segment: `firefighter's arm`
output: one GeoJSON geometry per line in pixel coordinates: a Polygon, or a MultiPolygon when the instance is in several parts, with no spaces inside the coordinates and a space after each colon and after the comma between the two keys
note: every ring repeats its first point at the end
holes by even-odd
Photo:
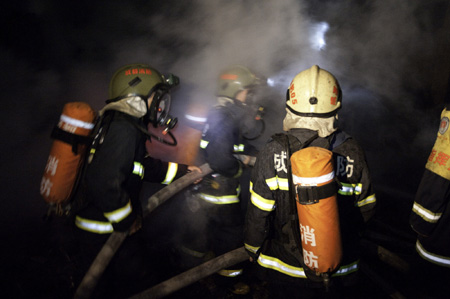
{"type": "Polygon", "coordinates": [[[450,114],[448,110],[448,104],[441,114],[441,124],[434,145],[425,165],[425,169],[415,197],[410,218],[411,227],[418,233],[424,236],[430,235],[441,218],[442,214],[445,210],[450,198],[450,168],[448,168],[448,158],[450,154],[449,140],[450,136],[450,131],[446,127],[450,114]]]}
{"type": "Polygon", "coordinates": [[[238,159],[246,166],[248,166],[253,167],[256,162],[256,157],[258,153],[258,150],[252,145],[248,143],[245,143],[245,147],[243,153],[241,154],[235,154],[234,156],[238,159]]]}
{"type": "Polygon", "coordinates": [[[267,218],[274,209],[275,207],[275,201],[273,197],[273,193],[267,182],[267,181],[276,176],[274,172],[273,161],[273,154],[263,150],[259,156],[252,172],[250,186],[250,200],[248,205],[245,225],[244,230],[244,246],[250,256],[251,260],[256,260],[262,245],[267,236],[267,218]]]}
{"type": "Polygon", "coordinates": [[[139,138],[133,125],[124,121],[114,121],[111,124],[108,132],[101,147],[96,153],[86,176],[87,186],[89,190],[94,196],[97,206],[103,211],[104,215],[113,225],[115,231],[124,231],[128,230],[136,218],[137,212],[131,203],[130,196],[124,187],[126,181],[132,174],[134,166],[135,151],[139,138]]]}
{"type": "Polygon", "coordinates": [[[439,221],[446,207],[450,198],[450,181],[442,177],[427,169],[426,168],[417,190],[410,217],[410,224],[413,230],[423,236],[429,236],[432,232],[439,221]]]}
{"type": "Polygon", "coordinates": [[[206,159],[212,170],[228,177],[238,177],[242,172],[243,165],[239,160],[234,157],[234,148],[233,125],[232,121],[224,116],[223,113],[216,113],[214,118],[209,124],[210,127],[206,136],[208,144],[204,149],[206,154],[206,159]]]}
{"type": "Polygon", "coordinates": [[[184,164],[180,164],[175,162],[166,162],[159,159],[152,158],[151,156],[146,156],[143,161],[144,171],[144,180],[150,182],[165,184],[169,184],[187,173],[192,170],[188,168],[195,169],[195,166],[189,166],[184,164]]]}
{"type": "Polygon", "coordinates": [[[368,181],[366,176],[363,176],[363,179],[361,181],[362,186],[362,190],[361,194],[357,197],[357,203],[356,203],[359,208],[364,221],[364,222],[368,222],[371,219],[375,212],[376,202],[376,196],[371,183],[370,180],[368,181]]]}
{"type": "Polygon", "coordinates": [[[358,165],[355,165],[355,171],[361,170],[360,175],[355,178],[360,178],[355,182],[353,182],[354,186],[354,193],[356,196],[356,205],[359,209],[364,221],[367,222],[371,219],[375,212],[376,202],[376,197],[370,175],[368,166],[362,148],[359,147],[359,156],[354,157],[358,165]]]}
{"type": "Polygon", "coordinates": [[[254,190],[254,184],[251,180],[250,185],[250,191],[251,197],[248,205],[244,230],[244,244],[245,248],[251,259],[256,260],[259,254],[261,246],[266,238],[266,225],[267,221],[266,219],[268,215],[273,208],[273,204],[269,204],[272,200],[264,198],[254,190]]]}

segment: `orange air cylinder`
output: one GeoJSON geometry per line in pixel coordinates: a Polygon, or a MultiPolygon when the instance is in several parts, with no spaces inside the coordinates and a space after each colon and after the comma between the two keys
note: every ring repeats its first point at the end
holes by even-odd
{"type": "MultiPolygon", "coordinates": [[[[342,250],[338,209],[336,192],[333,196],[325,198],[321,198],[318,202],[309,204],[301,204],[297,195],[297,210],[298,214],[303,252],[303,256],[305,265],[318,274],[334,271],[339,266],[342,256],[342,250]]],[[[326,149],[318,147],[307,147],[296,152],[291,156],[291,160],[293,179],[294,184],[301,188],[306,186],[317,187],[332,183],[334,179],[334,172],[332,152],[326,149]]]]}
{"type": "MultiPolygon", "coordinates": [[[[42,179],[40,188],[40,192],[46,202],[51,203],[61,203],[69,198],[77,178],[77,174],[81,165],[84,152],[87,145],[83,144],[79,144],[75,145],[76,153],[73,151],[74,147],[73,145],[56,138],[52,144],[49,156],[42,179]]],[[[88,136],[91,132],[94,126],[95,112],[88,103],[81,102],[70,102],[65,105],[57,127],[69,133],[82,136],[88,136]]]]}

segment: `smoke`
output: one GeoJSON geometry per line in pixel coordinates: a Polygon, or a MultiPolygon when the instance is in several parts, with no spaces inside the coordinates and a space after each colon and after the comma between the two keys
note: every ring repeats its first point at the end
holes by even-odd
{"type": "Polygon", "coordinates": [[[39,193],[39,184],[50,147],[50,132],[66,102],[79,100],[87,102],[99,110],[107,97],[108,81],[114,70],[122,65],[135,62],[149,63],[164,73],[172,72],[181,78],[181,85],[174,95],[173,114],[180,117],[190,104],[208,106],[213,105],[217,74],[223,68],[231,64],[244,64],[261,76],[272,79],[263,103],[266,107],[266,133],[261,140],[280,130],[283,116],[285,91],[295,74],[315,64],[333,73],[340,82],[345,95],[340,118],[341,126],[360,141],[368,154],[369,166],[373,165],[375,180],[384,184],[384,175],[401,166],[404,161],[419,173],[434,139],[440,108],[432,102],[430,91],[436,68],[442,58],[437,56],[445,14],[448,4],[439,0],[423,2],[419,0],[403,1],[303,1],[295,0],[227,1],[223,0],[161,1],[79,1],[69,4],[43,0],[38,1],[4,4],[1,15],[4,40],[0,43],[2,98],[2,170],[2,227],[15,220],[34,221],[46,210],[39,193]]]}
{"type": "MultiPolygon", "coordinates": [[[[202,1],[198,0],[183,4],[171,5],[170,14],[165,8],[146,19],[141,19],[140,28],[147,28],[151,35],[136,39],[121,47],[116,57],[121,61],[129,60],[130,48],[140,58],[158,64],[180,76],[183,85],[189,91],[188,98],[193,101],[197,100],[209,105],[214,101],[214,95],[217,83],[217,77],[220,70],[232,64],[243,64],[261,76],[269,77],[283,70],[285,66],[298,70],[303,61],[318,58],[317,52],[311,50],[308,44],[308,33],[309,21],[303,14],[303,6],[301,2],[285,0],[281,1],[260,1],[256,4],[246,1],[202,1]]],[[[282,82],[284,90],[288,82],[282,82]]]]}

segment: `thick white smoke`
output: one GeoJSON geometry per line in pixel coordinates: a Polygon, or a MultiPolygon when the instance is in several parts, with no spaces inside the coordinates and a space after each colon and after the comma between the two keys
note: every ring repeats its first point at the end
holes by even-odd
{"type": "MultiPolygon", "coordinates": [[[[229,64],[244,64],[259,74],[272,79],[274,86],[267,109],[268,132],[281,123],[284,112],[284,92],[295,74],[314,64],[333,72],[341,83],[344,93],[344,103],[340,118],[345,129],[362,140],[365,150],[379,153],[385,150],[392,154],[385,155],[400,164],[405,156],[407,163],[419,163],[408,150],[412,148],[419,154],[418,160],[423,160],[432,144],[440,107],[431,110],[429,87],[436,76],[435,68],[446,61],[435,55],[443,44],[442,34],[447,1],[437,0],[424,2],[419,0],[403,1],[310,1],[288,0],[235,1],[215,0],[122,2],[117,0],[92,2],[84,6],[83,2],[64,5],[43,0],[30,3],[11,4],[2,21],[11,23],[3,28],[16,28],[15,34],[7,31],[7,39],[1,46],[1,86],[4,105],[1,110],[2,128],[2,198],[2,221],[8,223],[18,218],[40,217],[45,208],[39,194],[39,184],[51,142],[49,135],[65,102],[77,100],[87,101],[97,109],[101,108],[107,96],[108,81],[115,69],[124,64],[139,62],[149,63],[164,72],[172,72],[180,77],[182,83],[175,97],[174,115],[179,116],[189,103],[198,102],[212,105],[218,71],[229,64]],[[311,39],[325,23],[329,26],[320,49],[311,44],[311,39]],[[426,108],[427,114],[421,113],[420,108],[426,108]]],[[[380,153],[368,157],[379,167],[380,153]]],[[[387,172],[387,168],[378,170],[375,174],[387,172]]]]}

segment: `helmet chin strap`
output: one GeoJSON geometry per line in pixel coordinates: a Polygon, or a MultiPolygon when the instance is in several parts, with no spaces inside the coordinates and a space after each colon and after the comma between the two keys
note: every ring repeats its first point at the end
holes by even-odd
{"type": "Polygon", "coordinates": [[[247,104],[245,102],[238,100],[234,98],[233,99],[233,103],[237,106],[243,107],[247,107],[247,104]]]}
{"type": "Polygon", "coordinates": [[[142,99],[145,103],[147,110],[147,111],[143,118],[144,123],[147,127],[151,122],[153,126],[153,123],[150,116],[151,111],[152,107],[150,106],[149,108],[149,102],[148,104],[149,98],[146,99],[142,98],[142,99]]]}

